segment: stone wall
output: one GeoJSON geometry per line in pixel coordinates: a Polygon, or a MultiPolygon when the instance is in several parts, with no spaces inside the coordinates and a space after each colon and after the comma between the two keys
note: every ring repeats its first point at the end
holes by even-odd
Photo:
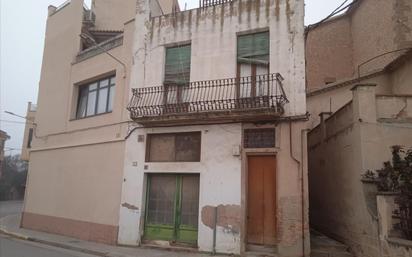
{"type": "Polygon", "coordinates": [[[394,233],[393,228],[395,222],[393,218],[393,212],[396,208],[395,201],[396,194],[381,194],[376,197],[377,206],[379,217],[379,225],[381,229],[379,236],[381,248],[381,257],[408,257],[412,256],[412,241],[403,239],[398,233],[394,233]]]}

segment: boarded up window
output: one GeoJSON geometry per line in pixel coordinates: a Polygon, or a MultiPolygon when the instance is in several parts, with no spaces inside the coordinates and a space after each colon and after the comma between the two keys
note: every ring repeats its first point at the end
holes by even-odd
{"type": "Polygon", "coordinates": [[[148,149],[151,163],[152,162],[165,162],[173,160],[175,157],[175,136],[171,134],[157,134],[155,135],[149,135],[150,146],[148,149]]]}
{"type": "Polygon", "coordinates": [[[244,131],[244,147],[247,148],[274,148],[276,145],[276,131],[277,130],[269,128],[271,129],[248,129],[244,131]]]}
{"type": "Polygon", "coordinates": [[[200,162],[201,136],[201,132],[191,132],[189,133],[163,134],[152,134],[148,135],[148,140],[146,160],[148,162],[200,162]]]}
{"type": "Polygon", "coordinates": [[[270,47],[269,36],[269,32],[261,32],[263,33],[258,33],[239,36],[238,39],[238,63],[260,64],[269,65],[269,53],[270,47]]]}
{"type": "Polygon", "coordinates": [[[166,49],[165,77],[164,82],[167,85],[187,85],[190,81],[191,52],[191,48],[191,45],[181,46],[166,49]]]}

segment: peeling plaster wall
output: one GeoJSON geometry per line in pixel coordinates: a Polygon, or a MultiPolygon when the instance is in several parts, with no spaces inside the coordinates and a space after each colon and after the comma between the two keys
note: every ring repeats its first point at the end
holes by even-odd
{"type": "MultiPolygon", "coordinates": [[[[146,179],[145,173],[200,173],[199,227],[198,242],[199,250],[209,252],[213,251],[214,208],[218,207],[216,251],[222,253],[232,253],[239,254],[244,246],[245,198],[246,183],[245,172],[242,168],[243,163],[247,161],[245,148],[241,157],[233,153],[233,149],[241,146],[242,128],[255,128],[252,124],[228,124],[224,125],[191,126],[168,128],[142,129],[136,132],[127,140],[123,188],[120,211],[119,234],[118,243],[128,245],[139,245],[143,237],[145,205],[146,179]],[[148,133],[175,133],[201,130],[202,134],[201,161],[197,163],[145,163],[145,156],[146,142],[138,142],[138,136],[144,136],[146,141],[148,133]]],[[[301,131],[305,126],[304,122],[292,124],[293,151],[294,157],[300,159],[303,153],[304,213],[302,224],[302,198],[300,185],[301,173],[297,164],[290,156],[289,123],[282,123],[277,125],[277,174],[277,230],[278,252],[284,256],[301,256],[302,248],[302,225],[305,236],[305,248],[309,253],[308,192],[306,166],[306,153],[299,150],[306,147],[306,143],[301,141],[301,131]]],[[[265,151],[270,154],[274,151],[265,151]]]]}
{"type": "Polygon", "coordinates": [[[378,96],[376,102],[377,100],[377,119],[383,119],[394,122],[395,121],[412,121],[412,96],[378,96]]]}
{"type": "MultiPolygon", "coordinates": [[[[280,1],[268,0],[246,1],[237,0],[232,3],[208,8],[196,9],[153,18],[145,17],[138,14],[136,19],[143,19],[136,22],[136,27],[143,27],[139,24],[144,24],[144,29],[136,35],[134,71],[137,77],[133,81],[135,87],[163,85],[164,72],[165,46],[173,46],[190,43],[192,47],[191,72],[191,81],[210,80],[214,79],[231,78],[236,76],[237,34],[250,32],[269,30],[271,43],[270,56],[270,71],[274,73],[278,72],[285,78],[284,87],[290,102],[286,107],[286,115],[298,115],[306,113],[305,94],[305,78],[303,32],[303,0],[288,0],[280,1]]],[[[145,7],[139,6],[142,14],[145,7]]]]}
{"type": "Polygon", "coordinates": [[[208,209],[213,207],[220,206],[216,251],[220,252],[235,253],[240,253],[240,235],[238,229],[240,225],[241,187],[241,157],[233,155],[233,147],[241,146],[241,124],[227,125],[192,126],[184,127],[149,129],[140,130],[132,135],[127,142],[127,150],[125,160],[124,180],[122,198],[122,206],[120,212],[119,244],[134,245],[139,243],[143,232],[145,183],[145,173],[195,173],[200,174],[199,223],[199,249],[203,251],[212,251],[213,230],[210,226],[208,209]],[[187,131],[202,131],[201,161],[194,163],[145,163],[145,156],[146,142],[137,143],[137,137],[142,134],[147,140],[147,133],[161,133],[182,132],[187,131]],[[133,209],[123,205],[137,206],[133,209]],[[137,162],[137,166],[133,166],[133,162],[137,162]]]}
{"type": "MultiPolygon", "coordinates": [[[[150,17],[150,4],[148,0],[139,0],[135,26],[141,28],[135,32],[134,61],[132,72],[131,87],[146,87],[162,85],[164,76],[165,47],[191,43],[191,81],[208,80],[236,77],[237,63],[237,35],[241,33],[250,33],[270,30],[270,68],[273,73],[280,72],[284,78],[284,87],[290,102],[286,106],[286,116],[306,114],[303,29],[304,4],[302,0],[258,0],[254,1],[236,0],[230,3],[207,8],[191,10],[154,18],[150,17]]],[[[212,251],[213,231],[210,226],[210,209],[219,206],[219,220],[217,230],[217,252],[239,254],[244,246],[244,230],[244,200],[242,196],[246,181],[242,176],[242,164],[245,160],[233,155],[233,147],[241,146],[242,124],[225,125],[188,126],[137,130],[127,141],[126,150],[122,204],[136,206],[137,209],[120,207],[119,243],[129,245],[140,244],[143,228],[145,177],[144,172],[200,173],[200,205],[198,246],[201,251],[212,251]],[[202,159],[200,163],[145,163],[145,143],[137,143],[137,136],[153,132],[197,131],[202,131],[202,159]],[[148,164],[147,171],[143,168],[148,164]],[[239,215],[236,210],[242,210],[239,215]]],[[[300,191],[300,166],[290,157],[289,130],[289,123],[278,124],[280,148],[278,154],[278,193],[279,206],[277,212],[278,218],[278,249],[282,256],[300,256],[302,251],[302,226],[305,234],[306,251],[309,252],[309,241],[307,219],[308,212],[304,211],[306,223],[302,225],[302,198],[300,191]]],[[[292,122],[293,150],[295,158],[302,159],[304,182],[306,184],[306,153],[301,151],[306,141],[301,141],[304,122],[292,122]]],[[[303,197],[307,207],[307,190],[303,197]]]]}

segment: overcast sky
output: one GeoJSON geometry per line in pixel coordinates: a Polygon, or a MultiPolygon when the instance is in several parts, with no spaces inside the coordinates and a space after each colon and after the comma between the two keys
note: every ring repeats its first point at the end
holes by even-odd
{"type": "MultiPolygon", "coordinates": [[[[48,5],[53,5],[57,6],[63,3],[65,0],[0,0],[0,129],[5,131],[12,137],[6,144],[6,150],[12,148],[17,150],[9,151],[5,154],[15,153],[19,153],[21,148],[24,128],[23,119],[17,118],[4,113],[7,110],[24,116],[26,112],[27,104],[30,101],[36,104],[43,50],[45,27],[47,16],[47,9],[48,5]]],[[[344,0],[306,0],[306,11],[305,24],[311,24],[317,22],[332,12],[335,8],[341,4],[344,0]]],[[[200,1],[196,0],[179,0],[183,10],[186,2],[188,9],[193,8],[200,1]]],[[[90,0],[85,1],[90,6],[90,0]]]]}

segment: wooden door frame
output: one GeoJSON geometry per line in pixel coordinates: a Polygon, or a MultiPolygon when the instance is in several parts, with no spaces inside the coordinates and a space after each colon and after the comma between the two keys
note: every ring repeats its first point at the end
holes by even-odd
{"type": "MultiPolygon", "coordinates": [[[[241,240],[241,255],[247,251],[247,231],[248,199],[248,177],[249,173],[248,164],[248,160],[250,156],[271,156],[276,158],[276,171],[275,175],[276,189],[276,200],[275,198],[276,214],[278,209],[278,188],[279,190],[278,183],[279,185],[278,176],[278,169],[279,165],[278,158],[278,148],[265,148],[257,150],[258,149],[247,149],[243,148],[242,161],[242,176],[241,183],[242,181],[241,190],[241,236],[240,234],[241,240]]],[[[276,230],[279,226],[279,221],[276,216],[276,230]]]]}

